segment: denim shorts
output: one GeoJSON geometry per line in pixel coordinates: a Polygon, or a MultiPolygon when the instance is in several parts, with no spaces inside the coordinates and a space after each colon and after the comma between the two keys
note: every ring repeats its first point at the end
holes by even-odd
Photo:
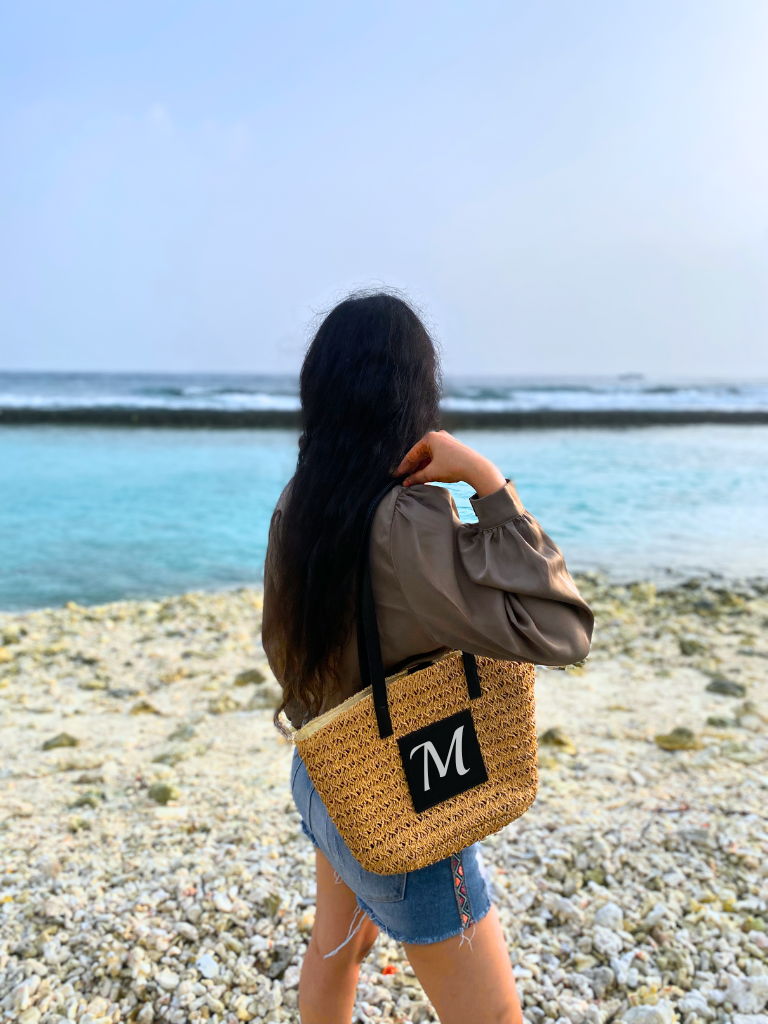
{"type": "Polygon", "coordinates": [[[301,816],[303,830],[316,848],[320,849],[343,882],[355,893],[358,906],[375,924],[396,941],[413,944],[425,944],[438,942],[462,933],[487,914],[491,905],[491,894],[479,844],[475,844],[458,853],[424,868],[396,875],[379,875],[366,870],[356,861],[331,819],[307,772],[305,765],[295,748],[291,773],[291,784],[294,801],[301,816]]]}

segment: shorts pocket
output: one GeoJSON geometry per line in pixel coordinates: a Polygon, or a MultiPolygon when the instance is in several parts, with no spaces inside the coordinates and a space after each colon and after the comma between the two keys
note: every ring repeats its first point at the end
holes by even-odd
{"type": "Polygon", "coordinates": [[[327,833],[329,845],[334,855],[332,862],[335,869],[342,879],[356,895],[367,903],[394,903],[402,901],[405,897],[407,873],[392,875],[379,875],[364,869],[354,857],[327,813],[327,833]]]}

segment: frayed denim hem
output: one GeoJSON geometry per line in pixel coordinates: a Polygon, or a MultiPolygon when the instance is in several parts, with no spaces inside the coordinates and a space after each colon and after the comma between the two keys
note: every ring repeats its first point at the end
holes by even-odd
{"type": "Polygon", "coordinates": [[[391,939],[400,943],[416,945],[426,945],[438,943],[453,937],[462,936],[467,931],[482,920],[488,913],[493,905],[490,899],[479,914],[473,916],[471,923],[466,928],[458,927],[443,934],[428,938],[412,938],[394,931],[382,922],[375,913],[360,897],[356,897],[358,906],[363,910],[374,924],[391,939]]]}

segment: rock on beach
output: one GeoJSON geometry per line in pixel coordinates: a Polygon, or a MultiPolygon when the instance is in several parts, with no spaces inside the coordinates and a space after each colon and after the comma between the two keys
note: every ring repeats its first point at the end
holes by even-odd
{"type": "MultiPolygon", "coordinates": [[[[297,985],[315,910],[314,855],[291,801],[288,776],[292,750],[270,724],[278,692],[260,645],[261,594],[245,589],[225,594],[189,594],[166,599],[0,616],[0,1022],[110,1024],[122,1021],[225,1024],[237,1021],[298,1022],[297,985]],[[78,746],[47,745],[64,734],[78,746]]],[[[647,583],[613,587],[595,574],[578,580],[598,614],[594,648],[586,666],[565,672],[538,670],[537,719],[541,738],[540,795],[529,813],[483,843],[483,852],[528,1024],[701,1024],[768,1024],[768,586],[759,580],[725,587],[721,580],[697,580],[662,591],[647,583]],[[666,750],[655,739],[671,735],[694,740],[666,750]],[[716,677],[739,684],[729,690],[707,688],[716,677]]],[[[400,947],[383,935],[363,964],[354,1020],[363,1024],[414,1024],[437,1019],[400,947]]]]}

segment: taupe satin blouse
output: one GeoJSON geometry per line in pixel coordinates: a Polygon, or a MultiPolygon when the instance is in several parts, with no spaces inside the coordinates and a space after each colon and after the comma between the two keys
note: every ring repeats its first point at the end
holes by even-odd
{"type": "MultiPolygon", "coordinates": [[[[380,501],[371,530],[371,573],[385,670],[390,674],[421,660],[439,657],[451,648],[502,660],[519,660],[550,666],[568,665],[585,657],[589,651],[594,617],[570,577],[559,549],[520,503],[511,484],[485,497],[470,499],[479,522],[462,524],[449,490],[432,485],[396,486],[380,501]]],[[[279,681],[279,658],[272,626],[280,611],[270,598],[275,552],[272,532],[266,560],[262,643],[271,667],[279,681]]],[[[361,688],[354,629],[340,660],[340,687],[325,697],[323,712],[337,705],[361,688]]],[[[295,728],[307,719],[306,708],[290,706],[286,711],[295,728]]],[[[289,488],[279,500],[272,530],[279,529],[280,514],[289,488]]]]}

